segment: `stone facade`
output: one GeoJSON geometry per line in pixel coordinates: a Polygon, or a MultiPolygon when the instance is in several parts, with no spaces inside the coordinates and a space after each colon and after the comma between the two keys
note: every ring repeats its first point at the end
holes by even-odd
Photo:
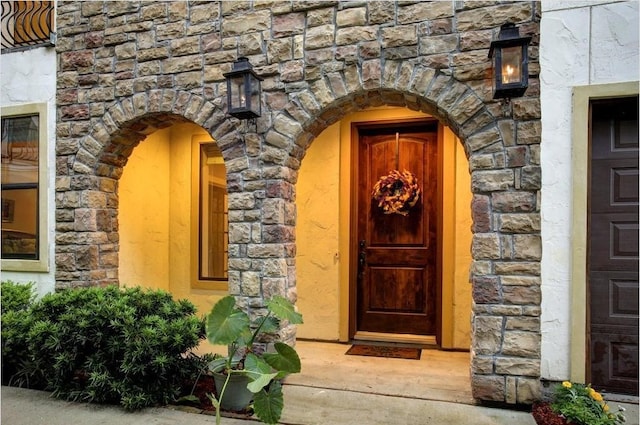
{"type": "MultiPolygon", "coordinates": [[[[58,59],[56,177],[56,284],[58,288],[118,283],[118,180],[134,147],[151,132],[187,120],[206,128],[219,145],[226,163],[229,198],[229,291],[251,312],[259,311],[264,297],[280,293],[296,300],[295,243],[297,173],[306,150],[318,134],[350,112],[386,104],[430,113],[460,136],[469,160],[473,197],[473,231],[471,279],[473,287],[471,387],[477,400],[530,404],[540,392],[540,271],[541,249],[539,204],[540,180],[540,112],[538,75],[539,3],[533,2],[458,1],[449,2],[283,1],[256,0],[227,2],[93,2],[61,1],[58,5],[58,59]],[[501,24],[516,22],[524,35],[531,35],[529,88],[525,96],[505,104],[492,100],[489,45],[501,24]],[[226,116],[226,87],[223,75],[240,55],[248,58],[263,79],[263,114],[252,127],[226,116]]],[[[284,328],[281,337],[286,340],[295,339],[295,329],[284,328]]]]}

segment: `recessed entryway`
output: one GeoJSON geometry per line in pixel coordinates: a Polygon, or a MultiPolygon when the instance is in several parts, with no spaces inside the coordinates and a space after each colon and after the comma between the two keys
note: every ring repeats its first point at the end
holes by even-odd
{"type": "MultiPolygon", "coordinates": [[[[345,342],[353,340],[412,343],[420,345],[435,346],[437,341],[443,348],[470,349],[471,286],[469,280],[471,233],[471,197],[468,165],[463,146],[450,129],[439,124],[433,117],[403,108],[384,107],[371,109],[347,115],[343,120],[329,127],[316,138],[308,149],[299,173],[296,204],[298,213],[296,262],[298,305],[305,318],[305,324],[298,327],[298,336],[302,338],[345,342]],[[372,187],[380,176],[395,168],[396,134],[393,128],[400,128],[398,146],[407,148],[408,152],[401,152],[397,168],[420,174],[420,183],[426,182],[421,198],[405,217],[380,214],[380,220],[396,222],[397,228],[384,227],[396,234],[403,229],[407,238],[416,228],[429,256],[428,266],[422,269],[426,278],[417,281],[428,284],[429,289],[409,291],[411,297],[398,294],[400,304],[413,300],[419,295],[430,320],[415,318],[416,312],[402,313],[431,328],[424,330],[357,327],[357,289],[358,269],[359,241],[372,239],[358,236],[354,207],[358,202],[354,188],[362,187],[362,203],[370,207],[372,187]],[[377,146],[390,155],[369,174],[369,180],[361,185],[356,183],[359,163],[357,145],[359,138],[356,129],[366,127],[365,136],[376,138],[377,129],[385,128],[387,140],[377,146]],[[430,154],[428,159],[412,151],[418,145],[420,152],[430,154]],[[422,216],[426,210],[432,215],[423,223],[422,216]],[[413,221],[413,227],[407,230],[405,223],[413,221]],[[401,164],[406,153],[409,160],[401,164]],[[416,134],[427,134],[421,140],[416,134]]],[[[374,259],[374,251],[389,244],[384,241],[373,241],[380,246],[371,249],[368,259],[374,259]]],[[[409,241],[409,252],[422,256],[415,242],[409,241]]],[[[384,292],[396,286],[382,282],[379,293],[384,298],[384,292]]],[[[382,160],[382,154],[373,154],[372,158],[382,160]]],[[[378,271],[386,268],[378,264],[374,267],[378,271]]],[[[412,264],[408,269],[419,269],[412,264]]]]}

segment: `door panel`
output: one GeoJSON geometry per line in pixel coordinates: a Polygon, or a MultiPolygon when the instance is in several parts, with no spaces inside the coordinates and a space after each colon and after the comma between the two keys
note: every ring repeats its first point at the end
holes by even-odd
{"type": "Polygon", "coordinates": [[[629,322],[637,319],[639,303],[638,296],[640,295],[637,282],[637,276],[632,272],[592,272],[589,279],[592,283],[591,297],[601,300],[606,300],[606,308],[600,308],[591,311],[591,319],[595,324],[629,326],[629,322]]]}
{"type": "Polygon", "coordinates": [[[359,265],[356,289],[356,330],[375,332],[433,335],[436,331],[436,206],[436,170],[437,134],[432,123],[414,124],[410,126],[400,126],[359,129],[357,200],[357,238],[359,245],[359,265]],[[372,198],[372,188],[381,176],[387,175],[393,169],[410,171],[416,175],[421,191],[420,199],[407,216],[395,214],[384,214],[372,198]]]}
{"type": "Polygon", "coordinates": [[[602,159],[598,159],[596,165],[592,170],[592,180],[599,182],[608,182],[610,186],[608,190],[593,192],[592,205],[592,212],[607,212],[616,211],[619,207],[632,206],[638,203],[638,192],[633,189],[638,187],[638,169],[635,165],[633,159],[614,159],[610,160],[602,159]]]}
{"type": "Polygon", "coordinates": [[[631,98],[592,102],[590,205],[589,203],[589,350],[588,381],[598,388],[611,392],[638,395],[638,321],[639,317],[638,254],[638,97],[631,98]]]}
{"type": "Polygon", "coordinates": [[[592,214],[591,229],[591,236],[592,240],[601,242],[592,245],[591,265],[590,270],[627,270],[637,264],[638,254],[638,224],[637,215],[633,214],[625,214],[604,213],[600,214],[592,214]]]}
{"type": "Polygon", "coordinates": [[[596,387],[605,389],[610,392],[634,394],[638,381],[638,330],[637,325],[639,298],[637,273],[629,272],[605,272],[592,272],[590,276],[592,299],[604,300],[599,309],[591,309],[591,381],[596,387]]]}
{"type": "Polygon", "coordinates": [[[369,291],[371,298],[369,306],[371,310],[378,311],[404,311],[410,313],[419,313],[425,309],[425,299],[423,290],[424,286],[423,275],[424,277],[424,268],[420,269],[414,269],[406,268],[402,269],[395,267],[371,267],[370,271],[373,277],[370,282],[372,285],[369,291]]]}

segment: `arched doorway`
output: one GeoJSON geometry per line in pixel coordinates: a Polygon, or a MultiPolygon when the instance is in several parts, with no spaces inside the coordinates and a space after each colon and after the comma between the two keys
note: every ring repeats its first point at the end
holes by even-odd
{"type": "Polygon", "coordinates": [[[382,106],[349,113],[320,133],[310,145],[302,162],[296,187],[296,264],[298,307],[306,322],[297,328],[298,350],[302,353],[307,369],[299,376],[291,376],[290,385],[392,394],[401,396],[467,403],[472,403],[469,363],[471,302],[471,287],[469,280],[471,233],[471,216],[469,207],[471,200],[468,162],[462,145],[449,128],[441,125],[437,127],[437,161],[433,165],[438,184],[436,196],[438,208],[448,213],[439,215],[437,226],[440,237],[438,241],[438,268],[439,272],[438,346],[456,352],[435,350],[436,336],[404,334],[352,332],[354,316],[349,312],[354,306],[350,267],[352,263],[349,251],[353,244],[351,226],[354,185],[352,153],[356,149],[353,128],[363,124],[368,126],[426,120],[432,123],[434,117],[404,108],[382,106]],[[422,352],[418,361],[344,355],[352,343],[385,346],[431,348],[422,352]],[[391,384],[396,378],[406,384],[397,386],[391,384]],[[316,340],[348,343],[344,344],[323,343],[316,340]],[[330,376],[341,376],[331,381],[330,376]]]}
{"type": "MultiPolygon", "coordinates": [[[[348,298],[353,294],[349,280],[354,277],[350,270],[350,228],[352,201],[352,162],[345,159],[352,156],[352,127],[361,123],[383,123],[432,118],[427,115],[404,108],[381,107],[348,114],[323,132],[313,141],[302,163],[297,184],[297,248],[296,265],[299,309],[306,314],[305,324],[298,327],[298,337],[331,341],[349,341],[355,338],[414,343],[431,345],[435,343],[435,333],[425,337],[407,334],[355,335],[351,321],[354,317],[349,310],[353,305],[348,298]]],[[[438,208],[446,210],[448,214],[438,214],[438,222],[433,224],[439,228],[437,256],[439,287],[438,323],[440,327],[438,344],[444,348],[469,350],[470,344],[471,289],[468,278],[470,262],[471,226],[468,164],[462,146],[450,129],[440,125],[441,134],[437,141],[438,160],[433,166],[438,186],[431,202],[437,201],[438,208]]]]}
{"type": "MultiPolygon", "coordinates": [[[[540,346],[539,320],[540,308],[540,279],[539,262],[541,257],[540,222],[537,204],[540,185],[540,168],[536,161],[536,147],[517,145],[516,140],[529,144],[540,139],[536,134],[529,138],[527,128],[535,129],[536,122],[531,121],[520,125],[507,114],[505,119],[497,119],[472,89],[451,77],[415,64],[387,62],[382,69],[354,70],[361,78],[362,84],[343,96],[333,94],[340,91],[340,77],[330,82],[337,89],[327,94],[327,86],[319,83],[285,107],[287,113],[278,115],[274,120],[276,129],[288,129],[292,143],[290,164],[297,166],[310,142],[326,127],[338,121],[351,111],[384,105],[405,107],[432,115],[460,136],[469,164],[471,177],[473,232],[471,251],[473,260],[470,274],[473,300],[471,337],[472,341],[472,388],[474,397],[485,400],[528,403],[539,396],[540,346]]],[[[345,70],[342,82],[348,88],[350,73],[345,70]]]]}

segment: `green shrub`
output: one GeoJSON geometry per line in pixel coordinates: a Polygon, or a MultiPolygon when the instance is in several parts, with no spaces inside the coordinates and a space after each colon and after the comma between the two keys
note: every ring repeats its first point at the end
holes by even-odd
{"type": "Polygon", "coordinates": [[[32,282],[24,284],[20,284],[9,281],[2,281],[0,289],[0,302],[1,314],[11,311],[18,311],[27,310],[33,302],[35,298],[34,285],[32,282]]]}
{"type": "Polygon", "coordinates": [[[26,338],[29,355],[18,374],[23,382],[45,380],[46,388],[59,398],[104,403],[118,403],[130,410],[158,404],[166,404],[178,396],[182,382],[196,374],[199,367],[196,357],[186,354],[204,338],[204,321],[195,317],[195,306],[186,300],[174,301],[169,293],[162,291],[144,291],[138,288],[120,290],[116,287],[71,289],[47,295],[32,305],[26,338]]]}
{"type": "Polygon", "coordinates": [[[20,284],[9,281],[3,281],[0,288],[1,324],[2,382],[3,386],[9,384],[38,386],[36,382],[21,382],[19,372],[29,366],[23,363],[28,356],[28,347],[25,337],[31,325],[31,320],[28,311],[35,298],[33,283],[20,284]]]}

